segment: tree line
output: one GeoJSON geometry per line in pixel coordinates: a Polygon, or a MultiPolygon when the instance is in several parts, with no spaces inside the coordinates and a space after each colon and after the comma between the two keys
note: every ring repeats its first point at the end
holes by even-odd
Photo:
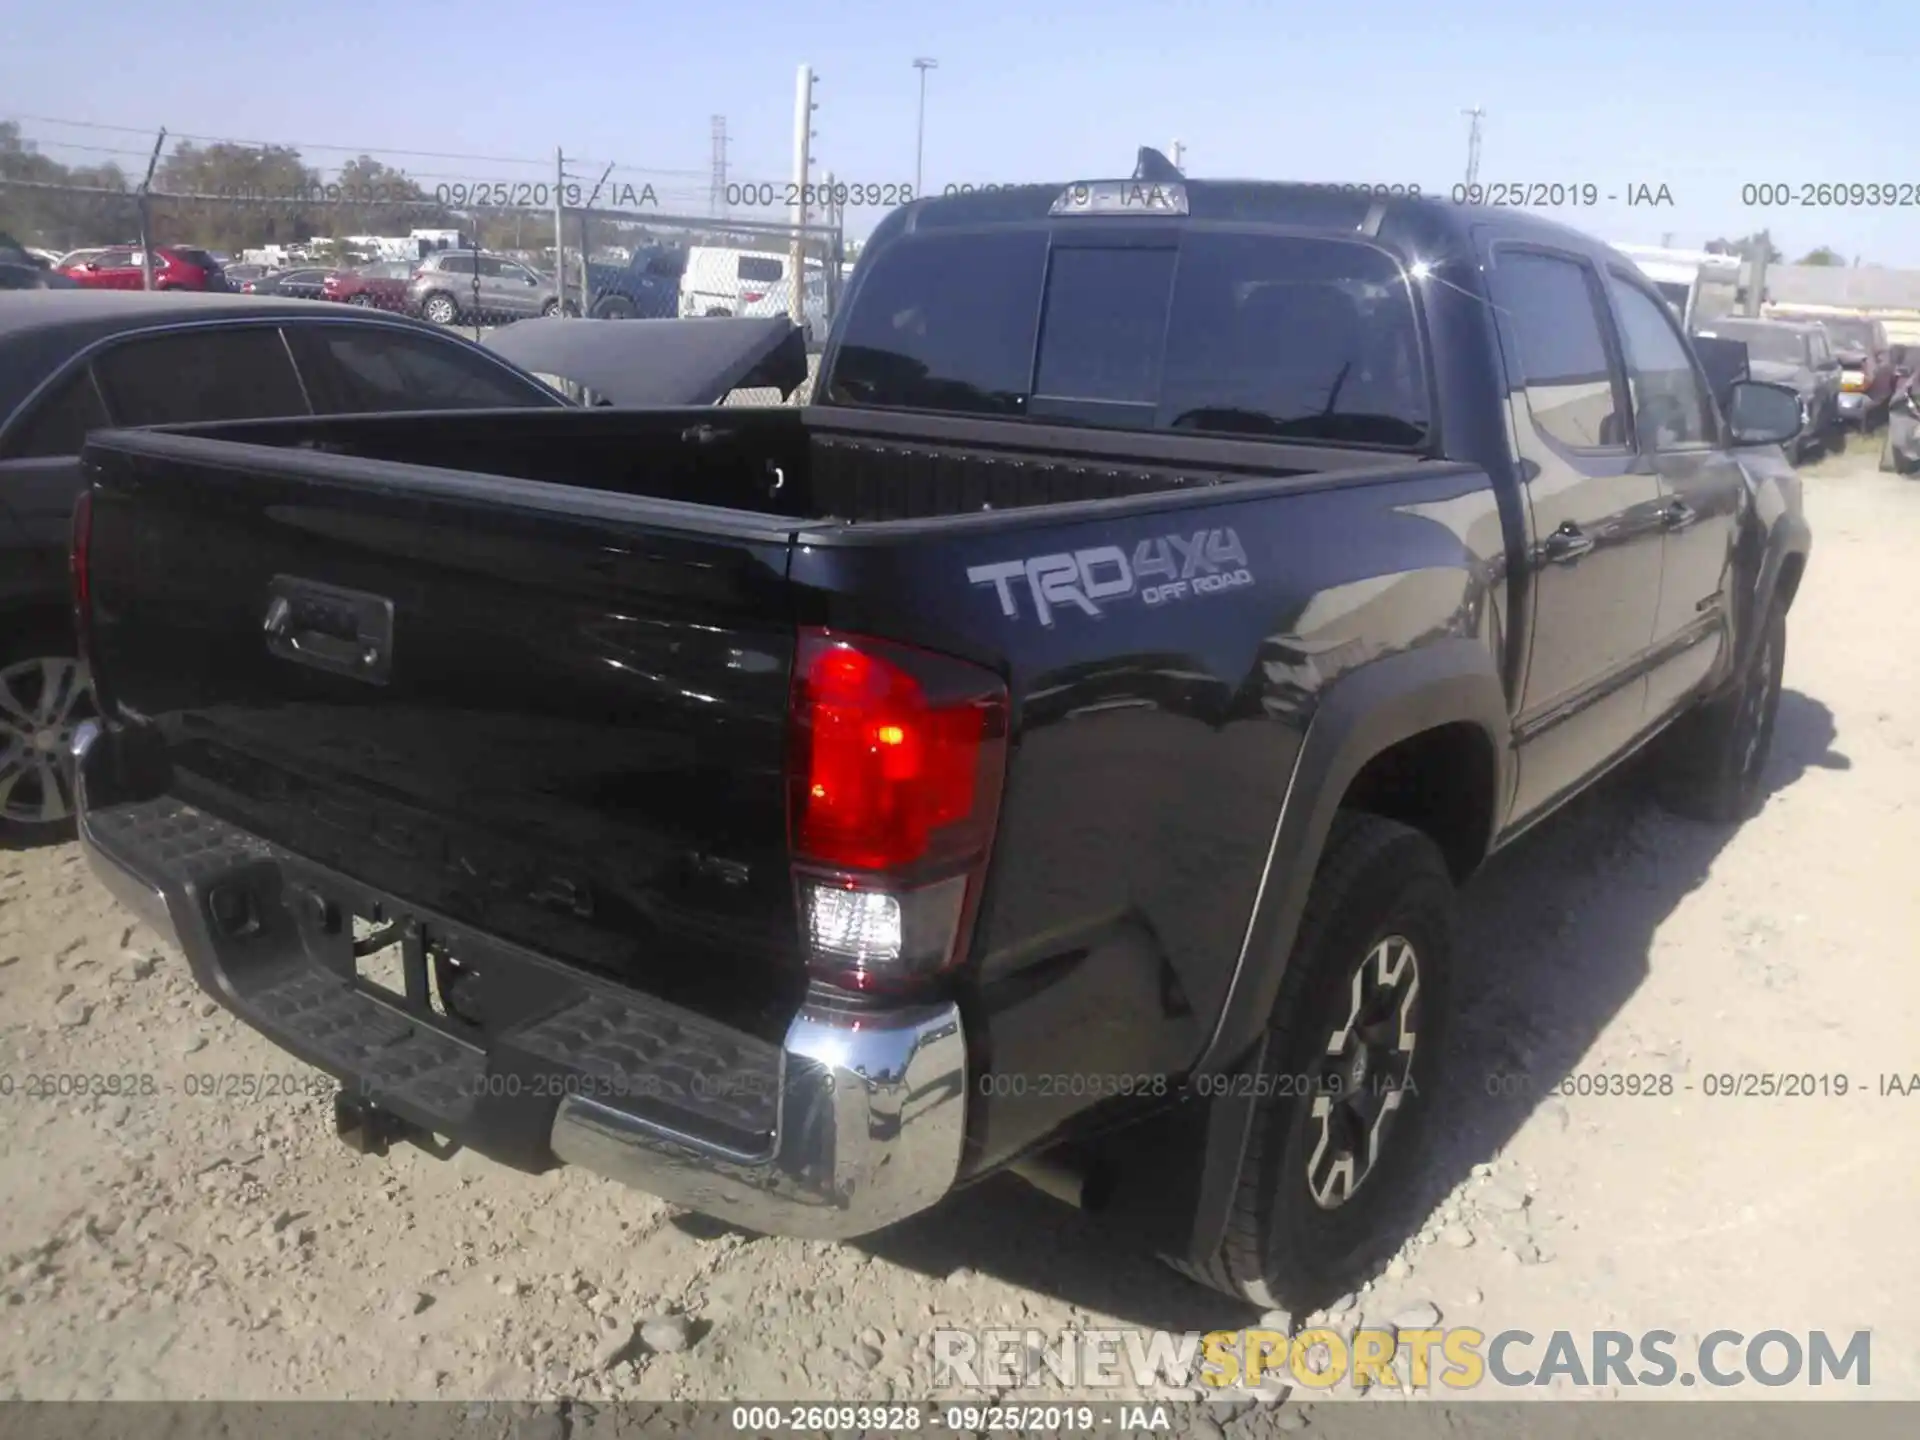
{"type": "MultiPolygon", "coordinates": [[[[499,212],[476,216],[452,210],[406,173],[367,155],[356,156],[329,178],[291,146],[179,143],[158,161],[152,185],[151,222],[154,243],[190,243],[233,253],[249,248],[363,234],[405,234],[413,228],[457,228],[491,247],[551,245],[552,219],[539,213],[499,212]]],[[[118,164],[68,165],[39,152],[14,121],[0,121],[0,181],[18,182],[0,185],[0,228],[25,242],[60,251],[84,245],[132,243],[138,238],[137,191],[140,179],[118,164]]]]}

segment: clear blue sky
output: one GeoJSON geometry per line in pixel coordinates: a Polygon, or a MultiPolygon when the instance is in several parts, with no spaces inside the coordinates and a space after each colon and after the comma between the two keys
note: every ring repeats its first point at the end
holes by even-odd
{"type": "MultiPolygon", "coordinates": [[[[1910,6],[1867,0],[1824,7],[1778,0],[1627,0],[1588,6],[1472,0],[1433,6],[1351,3],[1298,9],[1248,0],[1011,0],[676,3],[413,3],[366,13],[203,0],[190,8],[138,6],[83,23],[59,5],[15,6],[0,56],[0,108],[56,159],[130,165],[162,124],[175,134],[304,143],[309,162],[328,168],[360,148],[437,181],[548,179],[556,145],[631,185],[653,184],[663,210],[704,213],[710,167],[710,116],[727,116],[732,179],[784,181],[791,170],[794,70],[804,60],[818,71],[816,171],[863,184],[913,180],[917,54],[939,59],[927,87],[926,188],[961,182],[1056,180],[1128,173],[1136,146],[1184,141],[1192,175],[1416,183],[1442,192],[1463,176],[1469,104],[1486,106],[1482,181],[1594,183],[1622,201],[1558,215],[1613,241],[1687,244],[1768,227],[1791,259],[1822,243],[1871,262],[1920,267],[1920,22],[1910,6]],[[1743,182],[1905,182],[1906,207],[1754,210],[1742,204],[1743,182]],[[1672,207],[1627,208],[1628,185],[1668,186],[1672,207]],[[402,153],[429,151],[505,158],[480,162],[402,153]],[[38,117],[136,129],[83,129],[38,117]]],[[[882,212],[862,209],[849,222],[863,232],[882,212]]]]}

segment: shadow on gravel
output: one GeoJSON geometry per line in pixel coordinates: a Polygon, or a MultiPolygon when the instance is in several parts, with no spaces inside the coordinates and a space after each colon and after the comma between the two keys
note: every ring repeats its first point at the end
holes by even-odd
{"type": "MultiPolygon", "coordinates": [[[[1462,895],[1455,1019],[1434,1153],[1415,1209],[1416,1227],[1477,1162],[1492,1160],[1539,1108],[1564,1130],[1571,1122],[1567,1107],[1551,1095],[1555,1086],[1581,1069],[1582,1059],[1650,972],[1655,933],[1684,898],[1701,884],[1738,826],[1696,823],[1667,814],[1650,800],[1637,763],[1602,784],[1490,862],[1462,895]]],[[[1782,693],[1766,780],[1769,800],[1811,768],[1848,770],[1851,761],[1832,749],[1837,731],[1827,706],[1790,688],[1782,693]]],[[[1643,1047],[1635,1063],[1639,1073],[1679,1072],[1682,1055],[1643,1047]]]]}
{"type": "MultiPolygon", "coordinates": [[[[1632,764],[1490,862],[1462,895],[1456,1014],[1431,1161],[1384,1254],[1397,1250],[1477,1163],[1495,1158],[1542,1104],[1565,1125],[1567,1109],[1550,1098],[1553,1087],[1570,1074],[1648,974],[1655,933],[1683,898],[1700,884],[1737,828],[1686,822],[1655,808],[1632,764]]],[[[936,1306],[952,1272],[967,1269],[1134,1324],[1178,1331],[1239,1327],[1254,1319],[1248,1307],[1185,1280],[1152,1258],[1129,1251],[1089,1219],[1009,1176],[995,1178],[952,1197],[933,1211],[855,1243],[870,1254],[928,1275],[936,1306]]],[[[1851,762],[1831,749],[1837,733],[1828,707],[1797,691],[1783,692],[1767,777],[1769,796],[1794,783],[1808,768],[1846,769],[1851,762]]],[[[1655,1070],[1664,1058],[1644,1053],[1636,1063],[1655,1070]]]]}

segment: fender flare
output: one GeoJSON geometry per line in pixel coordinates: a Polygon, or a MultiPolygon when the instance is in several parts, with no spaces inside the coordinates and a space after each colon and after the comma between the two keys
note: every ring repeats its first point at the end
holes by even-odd
{"type": "Polygon", "coordinates": [[[1375,660],[1338,679],[1326,690],[1307,727],[1277,819],[1264,873],[1232,979],[1209,1042],[1192,1068],[1197,1072],[1221,1068],[1243,1054],[1266,1026],[1305,906],[1308,890],[1335,814],[1351,782],[1372,758],[1396,744],[1440,725],[1465,722],[1483,730],[1493,751],[1495,791],[1488,808],[1487,849],[1498,826],[1508,785],[1510,720],[1506,695],[1491,654],[1479,640],[1451,638],[1375,660]]]}
{"type": "MultiPolygon", "coordinates": [[[[1257,1044],[1275,1004],[1326,837],[1349,785],[1372,758],[1397,743],[1444,724],[1466,722],[1483,730],[1492,748],[1494,791],[1488,810],[1488,848],[1499,828],[1512,780],[1509,708],[1493,657],[1482,641],[1452,637],[1368,663],[1330,685],[1308,724],[1284,799],[1239,960],[1211,1037],[1192,1073],[1231,1069],[1257,1044]]],[[[1216,1254],[1228,1221],[1257,1104],[1250,1092],[1237,1088],[1210,1100],[1204,1113],[1205,1136],[1188,1253],[1196,1264],[1216,1254]]]]}
{"type": "Polygon", "coordinates": [[[1732,676],[1745,675],[1759,644],[1764,626],[1753,622],[1768,615],[1787,564],[1796,557],[1804,562],[1810,551],[1811,531],[1803,515],[1789,512],[1776,520],[1766,539],[1766,545],[1750,595],[1750,610],[1739,625],[1732,676]]]}

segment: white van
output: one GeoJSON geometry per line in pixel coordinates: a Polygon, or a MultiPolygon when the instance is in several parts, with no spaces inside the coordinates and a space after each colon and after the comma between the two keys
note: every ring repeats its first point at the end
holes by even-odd
{"type": "Polygon", "coordinates": [[[1740,258],[1708,252],[1679,250],[1644,245],[1616,244],[1612,247],[1628,257],[1655,286],[1684,328],[1691,332],[1696,325],[1736,312],[1742,271],[1740,258]]]}
{"type": "MultiPolygon", "coordinates": [[[[770,294],[784,300],[790,291],[791,259],[790,252],[752,251],[726,247],[690,246],[680,288],[680,316],[738,315],[743,307],[764,301],[770,294]]],[[[805,262],[809,276],[821,273],[820,261],[809,256],[805,262]]]]}

